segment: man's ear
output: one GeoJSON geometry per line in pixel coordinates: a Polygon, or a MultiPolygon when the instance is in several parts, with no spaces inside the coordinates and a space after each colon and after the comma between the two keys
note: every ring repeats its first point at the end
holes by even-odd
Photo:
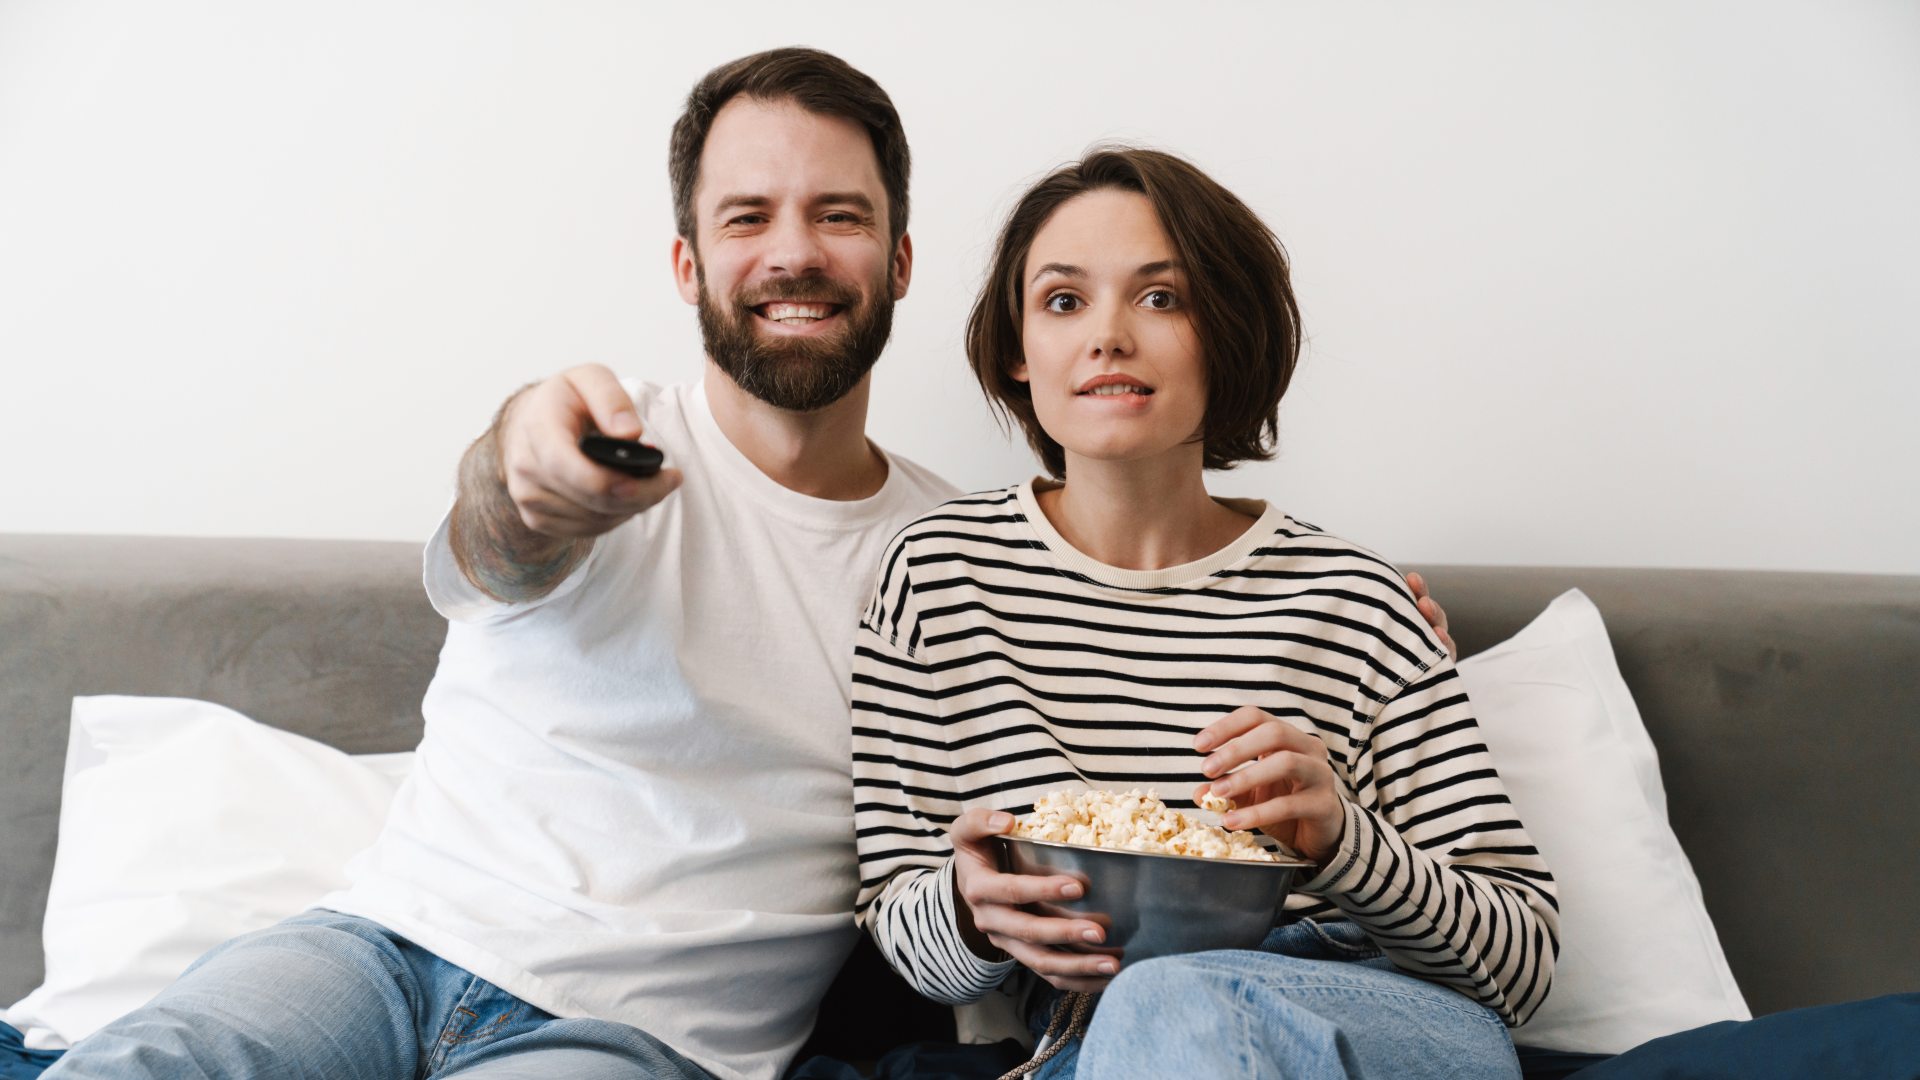
{"type": "Polygon", "coordinates": [[[696,253],[693,244],[683,237],[676,236],[671,247],[671,255],[676,286],[683,300],[690,305],[697,305],[699,301],[699,271],[696,253]]]}
{"type": "Polygon", "coordinates": [[[911,276],[913,257],[913,248],[910,234],[903,233],[892,258],[892,294],[895,302],[906,297],[911,276]]]}

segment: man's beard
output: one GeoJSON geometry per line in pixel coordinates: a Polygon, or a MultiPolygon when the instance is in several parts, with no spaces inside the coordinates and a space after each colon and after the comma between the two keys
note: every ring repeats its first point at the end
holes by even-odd
{"type": "Polygon", "coordinates": [[[747,294],[736,294],[724,309],[712,299],[701,270],[698,281],[699,322],[707,354],[744,391],[777,408],[799,412],[815,411],[837,402],[856,387],[877,360],[889,339],[894,302],[889,281],[878,282],[865,302],[854,288],[823,278],[778,278],[747,294]],[[827,303],[839,306],[836,316],[846,323],[838,333],[818,338],[777,336],[759,333],[752,321],[760,317],[751,308],[776,301],[827,303]]]}

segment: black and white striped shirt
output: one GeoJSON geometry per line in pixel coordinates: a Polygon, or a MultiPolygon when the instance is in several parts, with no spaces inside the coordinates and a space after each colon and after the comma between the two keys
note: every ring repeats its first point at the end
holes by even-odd
{"type": "Polygon", "coordinates": [[[1014,964],[984,962],[965,946],[955,924],[947,825],[972,805],[1025,814],[1041,794],[1060,787],[1148,788],[1181,809],[1204,778],[1190,740],[1199,729],[1241,706],[1256,706],[1321,738],[1347,801],[1347,827],[1340,851],[1285,906],[1293,914],[1360,923],[1401,970],[1445,984],[1498,1012],[1512,1026],[1526,1021],[1546,996],[1557,951],[1558,916],[1553,880],[1509,802],[1454,668],[1394,568],[1368,551],[1255,502],[1232,504],[1259,519],[1239,540],[1202,561],[1156,571],[1126,571],[1094,561],[1064,542],[1039,510],[1029,483],[947,502],[909,526],[889,545],[857,635],[852,688],[852,738],[860,885],[856,913],[894,967],[925,995],[950,1004],[974,1000],[1004,979],[1014,964]]]}

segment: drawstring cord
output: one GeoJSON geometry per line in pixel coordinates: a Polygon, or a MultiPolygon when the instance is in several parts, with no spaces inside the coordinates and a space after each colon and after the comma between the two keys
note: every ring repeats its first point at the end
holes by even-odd
{"type": "Polygon", "coordinates": [[[1045,1048],[1030,1059],[1001,1076],[998,1080],[1019,1080],[1034,1073],[1068,1043],[1084,1034],[1096,995],[1070,991],[1064,993],[1056,1004],[1046,1032],[1040,1039],[1045,1048]],[[1060,1029],[1066,1020],[1064,1032],[1060,1029]]]}

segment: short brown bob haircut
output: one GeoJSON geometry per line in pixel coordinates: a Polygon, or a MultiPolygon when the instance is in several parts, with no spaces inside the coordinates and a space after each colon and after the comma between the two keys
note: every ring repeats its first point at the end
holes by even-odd
{"type": "Polygon", "coordinates": [[[1065,477],[1065,450],[1040,427],[1028,385],[1011,377],[1023,357],[1024,280],[1027,257],[1037,233],[1060,206],[1082,194],[1111,188],[1141,193],[1151,202],[1184,267],[1189,284],[1188,306],[1207,370],[1208,400],[1201,433],[1205,469],[1228,469],[1243,461],[1271,459],[1277,435],[1277,409],[1296,365],[1301,340],[1300,319],[1285,251],[1276,236],[1244,203],[1194,165],[1168,152],[1106,145],[1044,177],[1020,198],[999,236],[985,284],[968,320],[966,342],[969,363],[999,418],[1016,420],[1051,476],[1065,477]]]}
{"type": "Polygon", "coordinates": [[[901,121],[888,95],[875,80],[834,55],[816,49],[789,47],[752,54],[712,69],[693,87],[670,136],[669,170],[677,234],[698,248],[694,204],[703,148],[717,113],[738,95],[769,103],[790,102],[813,114],[844,119],[863,125],[871,140],[887,197],[891,246],[896,248],[908,224],[910,152],[901,121]]]}

